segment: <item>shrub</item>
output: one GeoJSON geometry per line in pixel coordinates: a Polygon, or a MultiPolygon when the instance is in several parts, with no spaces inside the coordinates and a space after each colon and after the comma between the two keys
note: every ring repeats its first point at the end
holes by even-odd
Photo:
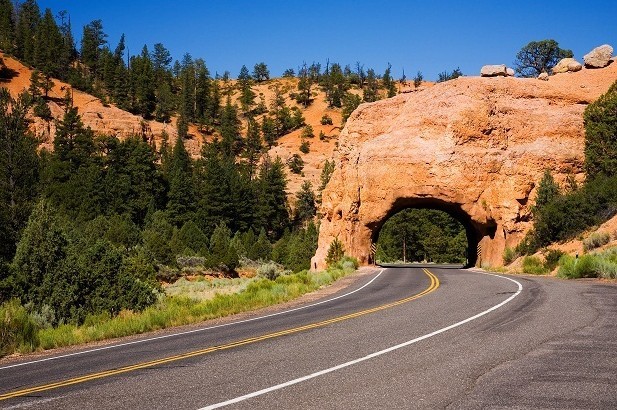
{"type": "Polygon", "coordinates": [[[549,249],[551,250],[546,251],[544,257],[545,255],[545,259],[544,266],[549,272],[552,272],[557,266],[559,262],[559,261],[564,254],[562,251],[554,249],[549,249]]]}
{"type": "Polygon", "coordinates": [[[545,267],[540,258],[533,256],[526,256],[523,260],[523,272],[528,274],[541,275],[548,273],[547,269],[545,267]]]}
{"type": "Polygon", "coordinates": [[[314,136],[314,131],[311,125],[306,125],[303,129],[301,135],[302,138],[313,138],[314,136]]]}
{"type": "Polygon", "coordinates": [[[513,249],[508,247],[506,247],[503,254],[503,261],[505,265],[508,265],[512,263],[518,256],[517,252],[513,249]]]}
{"type": "Polygon", "coordinates": [[[303,140],[299,148],[299,149],[302,153],[307,154],[310,152],[310,145],[308,141],[304,140],[303,140]]]}
{"type": "Polygon", "coordinates": [[[332,265],[338,262],[343,258],[344,254],[344,247],[341,241],[336,237],[331,243],[328,250],[326,258],[326,262],[328,266],[332,265]]]}
{"type": "Polygon", "coordinates": [[[297,154],[293,154],[293,155],[288,161],[288,165],[292,173],[297,174],[301,174],[302,171],[304,166],[304,162],[301,157],[297,154]]]}
{"type": "Polygon", "coordinates": [[[597,232],[590,235],[587,239],[583,240],[583,246],[585,251],[587,252],[602,246],[606,244],[610,241],[610,234],[607,232],[597,232]]]}
{"type": "Polygon", "coordinates": [[[327,114],[324,114],[321,119],[320,123],[322,124],[320,125],[333,125],[333,121],[331,117],[327,114]]]}
{"type": "Polygon", "coordinates": [[[290,271],[285,270],[283,266],[271,261],[265,263],[258,267],[257,272],[258,276],[263,277],[270,280],[276,280],[279,276],[284,275],[291,273],[290,271]]]}
{"type": "Polygon", "coordinates": [[[36,323],[24,307],[20,304],[18,300],[14,299],[0,306],[0,358],[17,350],[24,351],[33,351],[39,346],[38,327],[36,323]]]}

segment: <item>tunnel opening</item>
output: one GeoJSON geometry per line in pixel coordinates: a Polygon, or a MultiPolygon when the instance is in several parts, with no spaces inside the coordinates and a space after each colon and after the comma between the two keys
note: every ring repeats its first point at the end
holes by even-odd
{"type": "Polygon", "coordinates": [[[475,222],[466,212],[462,210],[460,205],[433,198],[402,198],[397,200],[386,215],[380,220],[367,225],[371,230],[372,260],[373,264],[380,258],[386,258],[388,263],[395,257],[397,252],[401,256],[400,261],[411,262],[443,262],[448,258],[453,263],[461,264],[465,267],[475,266],[478,261],[480,250],[479,244],[483,237],[487,236],[494,238],[496,230],[496,223],[490,220],[484,223],[475,222]],[[386,237],[390,244],[383,243],[386,237]],[[400,225],[392,227],[392,223],[400,225]],[[449,238],[440,237],[445,235],[449,238]],[[380,246],[380,235],[382,242],[380,246]],[[397,246],[401,249],[396,250],[397,246]]]}

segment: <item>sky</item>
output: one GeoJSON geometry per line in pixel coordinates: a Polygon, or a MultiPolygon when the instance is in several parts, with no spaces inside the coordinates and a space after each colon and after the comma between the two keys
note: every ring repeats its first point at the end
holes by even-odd
{"type": "Polygon", "coordinates": [[[304,63],[320,62],[324,66],[327,60],[354,67],[357,62],[382,74],[390,62],[395,79],[404,73],[410,79],[420,70],[426,80],[435,80],[439,73],[459,68],[466,75],[478,75],[484,64],[505,64],[512,67],[517,52],[529,42],[550,38],[556,40],[562,48],[571,49],[578,61],[593,48],[603,44],[610,44],[617,49],[617,0],[469,1],[407,1],[401,0],[381,1],[263,0],[259,1],[239,0],[166,1],[150,0],[38,0],[40,9],[50,8],[55,14],[63,9],[69,12],[78,48],[83,26],[93,20],[101,19],[110,47],[115,48],[121,35],[125,33],[129,54],[138,54],[145,44],[151,50],[154,43],[162,43],[178,61],[187,52],[195,58],[203,58],[212,74],[228,71],[236,78],[243,64],[251,70],[257,62],[266,62],[272,77],[280,76],[287,67],[296,70],[304,63]]]}

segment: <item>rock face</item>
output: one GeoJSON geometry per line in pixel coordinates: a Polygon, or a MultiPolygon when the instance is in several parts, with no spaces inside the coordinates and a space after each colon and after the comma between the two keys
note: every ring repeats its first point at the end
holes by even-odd
{"type": "Polygon", "coordinates": [[[554,74],[560,73],[573,72],[581,71],[583,65],[573,58],[564,58],[558,62],[552,70],[554,74]]]}
{"type": "Polygon", "coordinates": [[[481,68],[481,76],[484,77],[507,76],[512,75],[507,71],[509,70],[506,66],[506,65],[501,64],[503,65],[486,65],[481,68]]]}
{"type": "Polygon", "coordinates": [[[606,67],[609,63],[611,59],[613,51],[613,47],[609,45],[603,45],[598,47],[597,47],[584,56],[584,62],[586,67],[591,68],[601,68],[606,67]]]}
{"type": "Polygon", "coordinates": [[[360,106],[351,116],[340,136],[335,171],[323,194],[319,246],[311,264],[315,270],[324,267],[327,250],[335,237],[342,241],[347,254],[357,257],[362,264],[371,263],[371,245],[377,241],[380,229],[389,217],[405,208],[422,207],[445,210],[458,218],[466,227],[470,248],[470,263],[500,265],[505,247],[515,247],[531,226],[531,209],[544,169],[550,169],[558,182],[563,184],[568,175],[574,175],[578,181],[583,180],[584,140],[583,113],[586,105],[604,93],[617,78],[617,67],[612,65],[603,70],[585,70],[566,76],[554,76],[549,83],[531,79],[509,78],[496,82],[489,78],[465,77],[437,84],[431,88],[360,106]]]}

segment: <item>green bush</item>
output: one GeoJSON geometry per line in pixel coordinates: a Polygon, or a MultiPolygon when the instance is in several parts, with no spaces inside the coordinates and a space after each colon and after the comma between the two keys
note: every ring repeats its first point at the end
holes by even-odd
{"type": "Polygon", "coordinates": [[[582,255],[579,259],[566,255],[560,259],[558,276],[571,279],[575,278],[598,277],[609,279],[613,279],[617,278],[617,248],[612,248],[603,252],[582,255]]]}
{"type": "Polygon", "coordinates": [[[549,249],[551,250],[546,251],[544,255],[545,259],[544,266],[549,272],[552,272],[557,266],[559,262],[559,261],[564,254],[562,251],[554,249],[549,249]]]}
{"type": "Polygon", "coordinates": [[[526,256],[523,260],[523,272],[528,274],[541,275],[548,273],[548,271],[544,265],[540,258],[533,256],[526,256]]]}
{"type": "Polygon", "coordinates": [[[265,263],[258,267],[257,272],[258,276],[263,277],[270,280],[276,280],[279,276],[284,275],[291,273],[291,271],[285,270],[283,266],[271,261],[265,263]]]}
{"type": "Polygon", "coordinates": [[[328,114],[324,114],[321,119],[320,123],[323,125],[331,125],[333,124],[333,120],[332,119],[328,114]]]}
{"type": "Polygon", "coordinates": [[[310,152],[310,144],[308,141],[304,140],[303,140],[299,148],[299,149],[302,153],[307,154],[310,152]]]}
{"type": "Polygon", "coordinates": [[[326,262],[328,266],[332,265],[338,262],[343,258],[345,250],[343,245],[341,241],[336,237],[331,243],[327,252],[326,258],[326,262]]]}
{"type": "Polygon", "coordinates": [[[0,305],[0,357],[19,351],[27,352],[35,350],[39,346],[38,327],[36,322],[28,313],[25,307],[20,304],[18,300],[14,299],[0,305]]]}
{"type": "Polygon", "coordinates": [[[508,265],[512,263],[518,256],[517,252],[513,249],[509,247],[506,247],[503,254],[503,261],[505,265],[508,265]]]}
{"type": "Polygon", "coordinates": [[[583,246],[585,251],[587,252],[602,246],[606,244],[610,241],[610,234],[607,232],[595,232],[583,241],[583,246]]]}

